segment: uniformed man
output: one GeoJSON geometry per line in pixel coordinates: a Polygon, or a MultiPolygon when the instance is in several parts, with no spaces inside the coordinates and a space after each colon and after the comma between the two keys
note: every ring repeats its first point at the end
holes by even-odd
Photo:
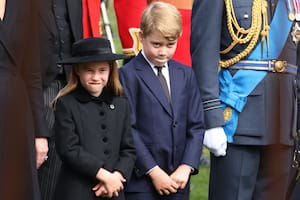
{"type": "Polygon", "coordinates": [[[261,199],[284,200],[287,193],[288,181],[293,154],[294,137],[296,133],[296,103],[297,87],[296,80],[300,79],[297,73],[297,59],[299,59],[299,24],[300,16],[299,1],[285,0],[200,0],[194,1],[192,11],[191,44],[192,66],[195,71],[201,92],[205,113],[206,129],[204,143],[211,152],[211,169],[209,191],[209,200],[252,200],[261,199]]]}

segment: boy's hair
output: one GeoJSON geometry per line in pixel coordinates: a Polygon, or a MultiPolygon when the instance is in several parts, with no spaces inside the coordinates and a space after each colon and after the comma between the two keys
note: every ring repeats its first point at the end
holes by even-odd
{"type": "Polygon", "coordinates": [[[181,35],[182,31],[182,20],[181,15],[177,8],[173,5],[168,3],[160,2],[154,2],[147,6],[146,8],[143,12],[141,19],[140,26],[140,28],[142,32],[145,37],[150,35],[151,34],[155,31],[159,31],[163,36],[169,40],[176,40],[181,35]]]}
{"type": "MultiPolygon", "coordinates": [[[[71,68],[70,76],[68,80],[68,82],[65,87],[60,90],[57,95],[54,99],[50,104],[51,108],[55,108],[56,103],[59,98],[66,95],[72,91],[75,90],[78,85],[79,79],[76,73],[75,68],[76,68],[87,65],[88,63],[87,64],[83,63],[84,64],[74,64],[71,68]]],[[[110,69],[109,76],[106,88],[110,91],[115,95],[117,96],[121,96],[123,93],[123,89],[120,82],[118,76],[119,78],[118,71],[118,67],[116,61],[109,61],[110,69]]]]}

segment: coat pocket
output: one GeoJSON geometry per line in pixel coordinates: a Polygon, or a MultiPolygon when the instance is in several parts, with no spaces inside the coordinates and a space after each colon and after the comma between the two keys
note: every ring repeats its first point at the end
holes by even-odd
{"type": "Polygon", "coordinates": [[[258,137],[262,136],[263,132],[265,128],[265,121],[264,123],[265,115],[264,96],[262,87],[257,87],[247,98],[247,102],[243,110],[239,115],[238,120],[238,124],[235,135],[244,136],[258,137]]]}

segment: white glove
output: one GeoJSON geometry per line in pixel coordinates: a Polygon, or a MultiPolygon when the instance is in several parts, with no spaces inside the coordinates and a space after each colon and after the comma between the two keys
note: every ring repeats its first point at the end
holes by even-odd
{"type": "Polygon", "coordinates": [[[226,135],[223,128],[221,127],[215,127],[217,128],[212,128],[205,131],[204,139],[203,143],[210,151],[212,153],[216,156],[225,156],[226,154],[227,144],[227,140],[226,135]]]}

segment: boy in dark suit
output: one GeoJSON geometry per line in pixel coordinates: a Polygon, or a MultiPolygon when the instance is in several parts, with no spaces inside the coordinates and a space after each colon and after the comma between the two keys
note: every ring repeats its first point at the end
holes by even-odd
{"type": "Polygon", "coordinates": [[[200,94],[194,74],[192,69],[171,59],[176,49],[177,41],[181,34],[182,30],[182,22],[180,14],[176,8],[170,4],[160,2],[156,2],[149,5],[144,11],[141,19],[140,28],[141,26],[140,39],[144,49],[134,58],[120,69],[120,79],[123,85],[131,107],[133,136],[137,150],[137,159],[132,180],[128,183],[125,195],[127,200],[134,200],[145,199],[149,200],[170,199],[188,199],[189,189],[189,179],[191,174],[197,174],[201,154],[203,137],[204,132],[203,113],[200,94]]]}

